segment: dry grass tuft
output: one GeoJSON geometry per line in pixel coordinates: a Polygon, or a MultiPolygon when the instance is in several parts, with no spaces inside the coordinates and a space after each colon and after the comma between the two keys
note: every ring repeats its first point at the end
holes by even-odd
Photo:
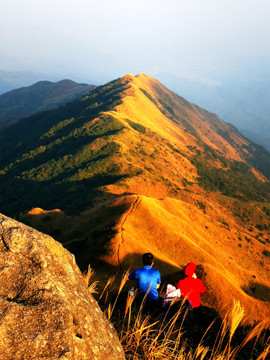
{"type": "Polygon", "coordinates": [[[243,318],[244,314],[244,310],[241,306],[239,301],[234,301],[234,305],[231,312],[229,313],[230,323],[230,343],[231,341],[233,336],[240,323],[243,318]]]}
{"type": "MultiPolygon", "coordinates": [[[[264,360],[268,359],[270,355],[269,334],[269,321],[259,323],[248,331],[244,331],[241,324],[244,316],[244,311],[239,302],[235,301],[232,310],[226,315],[221,324],[218,328],[214,320],[201,334],[201,338],[195,341],[193,336],[194,324],[188,325],[187,311],[184,313],[183,305],[179,306],[178,310],[171,318],[167,319],[161,311],[153,314],[145,313],[145,297],[141,304],[130,301],[128,294],[121,297],[121,293],[128,278],[128,271],[123,274],[120,286],[116,294],[109,294],[106,299],[106,303],[101,304],[101,301],[104,294],[104,289],[99,299],[101,307],[105,305],[105,312],[107,316],[113,323],[119,335],[127,360],[202,360],[235,360],[239,359],[248,360],[253,359],[264,360]]],[[[109,285],[107,283],[105,287],[107,289],[109,285]]]]}
{"type": "Polygon", "coordinates": [[[92,269],[90,265],[89,264],[87,272],[84,273],[83,276],[84,279],[88,288],[89,292],[92,294],[97,293],[97,287],[98,281],[93,282],[91,283],[90,281],[92,277],[93,277],[95,273],[93,269],[92,269]]]}

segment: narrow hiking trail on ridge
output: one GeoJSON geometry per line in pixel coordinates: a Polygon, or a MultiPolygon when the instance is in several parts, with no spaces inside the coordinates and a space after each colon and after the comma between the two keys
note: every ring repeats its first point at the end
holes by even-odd
{"type": "Polygon", "coordinates": [[[121,268],[120,253],[120,249],[122,245],[125,241],[124,237],[124,233],[125,229],[124,230],[124,225],[128,218],[140,204],[142,200],[142,198],[141,197],[137,195],[136,198],[123,218],[121,223],[120,224],[120,235],[121,239],[119,244],[118,247],[117,254],[118,264],[121,268]]]}

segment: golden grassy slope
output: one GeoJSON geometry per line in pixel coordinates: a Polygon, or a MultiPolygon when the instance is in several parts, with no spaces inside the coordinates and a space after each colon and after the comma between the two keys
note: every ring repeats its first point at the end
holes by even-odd
{"type": "MultiPolygon", "coordinates": [[[[198,207],[179,200],[167,198],[159,200],[142,196],[133,196],[133,203],[118,223],[118,231],[111,244],[113,256],[106,256],[105,260],[115,265],[119,261],[127,267],[131,265],[138,266],[138,256],[133,259],[128,254],[141,254],[148,251],[152,252],[158,260],[156,266],[164,271],[167,264],[181,268],[190,261],[203,266],[203,278],[208,288],[208,293],[204,297],[204,304],[214,307],[223,314],[233,305],[233,299],[239,300],[246,310],[246,315],[253,320],[261,319],[270,314],[270,296],[267,292],[270,288],[269,284],[270,264],[269,258],[264,258],[264,266],[262,266],[262,252],[266,247],[258,241],[251,234],[220,207],[210,200],[207,200],[207,208],[213,208],[205,214],[198,207]],[[243,290],[249,288],[255,277],[257,282],[261,284],[254,296],[269,301],[260,301],[247,295],[243,290]],[[249,235],[250,243],[245,239],[244,234],[249,235]],[[259,292],[264,288],[264,294],[259,292]]],[[[170,266],[170,271],[174,270],[170,266]]]]}
{"type": "MultiPolygon", "coordinates": [[[[126,75],[123,79],[124,82],[127,77],[131,86],[126,93],[122,104],[117,107],[115,115],[123,119],[129,118],[151,129],[166,139],[172,144],[176,144],[186,150],[186,146],[198,145],[196,139],[191,135],[184,131],[184,127],[181,121],[175,122],[171,120],[160,111],[162,106],[158,106],[149,99],[140,89],[144,89],[155,99],[167,97],[172,101],[174,113],[181,118],[188,120],[196,131],[196,135],[206,144],[221,151],[227,157],[236,160],[241,161],[238,152],[228,142],[215,131],[217,122],[219,128],[225,131],[229,131],[228,125],[223,122],[214,115],[186,101],[186,100],[175,94],[172,100],[172,92],[165,88],[159,81],[144,74],[140,74],[135,77],[132,75],[126,75]]],[[[239,146],[247,143],[244,138],[239,136],[235,133],[229,132],[239,146]]]]}
{"type": "MultiPolygon", "coordinates": [[[[129,80],[129,86],[123,97],[123,103],[94,121],[98,122],[106,114],[113,116],[124,125],[124,130],[115,137],[111,137],[105,140],[115,142],[119,145],[119,153],[112,160],[113,165],[121,166],[123,174],[134,174],[102,189],[105,193],[96,199],[96,204],[82,213],[79,217],[73,217],[57,212],[28,214],[28,223],[44,232],[49,232],[75,254],[78,263],[84,270],[91,261],[101,279],[105,272],[113,271],[121,264],[125,268],[141,266],[141,254],[147,251],[152,251],[157,260],[156,267],[160,269],[162,274],[172,274],[171,281],[175,280],[175,273],[183,268],[187,262],[192,261],[201,266],[199,272],[207,286],[207,292],[203,297],[203,303],[214,307],[223,314],[232,307],[233,299],[240,300],[250,320],[258,320],[270,315],[270,257],[263,255],[269,248],[269,235],[266,231],[258,231],[254,225],[266,217],[256,204],[243,204],[235,200],[206,192],[196,184],[197,173],[195,168],[188,159],[192,147],[200,149],[200,145],[195,136],[200,137],[204,143],[220,151],[225,157],[241,161],[240,153],[215,131],[218,122],[223,130],[229,131],[227,125],[203,110],[187,102],[176,94],[172,101],[171,93],[156,80],[142,74],[136,77],[129,75],[123,78],[123,82],[129,80]],[[170,97],[174,111],[178,118],[189,119],[189,124],[174,120],[156,99],[170,97]],[[129,121],[144,126],[146,133],[136,131],[129,121]],[[249,220],[238,218],[240,214],[249,213],[249,220]],[[185,126],[189,126],[194,130],[194,135],[186,131],[185,126]],[[97,258],[112,266],[104,268],[104,263],[96,262],[97,258]],[[194,185],[183,186],[183,178],[194,185]],[[145,91],[153,98],[146,96],[145,91]]],[[[246,141],[232,131],[230,135],[238,147],[246,141]]],[[[259,174],[261,181],[265,178],[259,174]]]]}
{"type": "MultiPolygon", "coordinates": [[[[122,196],[107,203],[100,203],[77,218],[67,217],[60,213],[50,214],[52,220],[44,225],[61,231],[61,239],[66,247],[74,253],[82,268],[86,268],[90,258],[100,257],[104,262],[110,264],[114,272],[120,263],[123,268],[135,268],[141,266],[141,255],[145,252],[151,251],[156,259],[156,266],[167,279],[171,277],[171,282],[178,280],[176,273],[183,269],[186,263],[193,261],[199,266],[198,272],[207,286],[207,291],[203,298],[203,304],[217,309],[223,316],[233,305],[233,300],[238,300],[245,309],[245,314],[250,321],[261,320],[266,316],[270,316],[269,290],[270,258],[263,256],[263,252],[267,247],[256,239],[257,233],[253,228],[250,232],[241,223],[236,221],[230,212],[210,198],[203,200],[206,206],[204,211],[195,203],[202,200],[201,196],[192,195],[191,202],[169,198],[158,199],[135,195],[122,196]],[[256,290],[252,292],[252,283],[256,290]],[[100,230],[101,234],[97,236],[100,230]]],[[[100,262],[93,261],[99,279],[107,278],[105,273],[109,268],[104,268],[100,262]]],[[[48,214],[32,215],[32,226],[37,227],[44,226],[41,216],[48,216],[48,214]]]]}

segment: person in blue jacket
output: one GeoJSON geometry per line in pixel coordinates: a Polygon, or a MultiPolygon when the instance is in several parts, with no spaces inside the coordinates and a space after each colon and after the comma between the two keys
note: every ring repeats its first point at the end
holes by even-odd
{"type": "Polygon", "coordinates": [[[152,267],[154,263],[154,256],[150,253],[145,253],[142,257],[144,267],[134,270],[129,276],[129,280],[137,280],[137,286],[139,290],[139,296],[141,295],[142,297],[147,293],[146,301],[151,303],[156,303],[159,297],[159,294],[157,290],[160,286],[161,282],[160,272],[152,267]]]}

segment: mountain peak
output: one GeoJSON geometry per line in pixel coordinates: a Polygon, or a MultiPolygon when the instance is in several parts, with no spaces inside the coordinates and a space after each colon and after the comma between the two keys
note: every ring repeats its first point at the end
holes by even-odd
{"type": "Polygon", "coordinates": [[[145,73],[138,73],[140,74],[136,75],[136,78],[142,81],[151,81],[157,83],[159,83],[160,85],[160,83],[156,78],[152,77],[145,73]]]}
{"type": "Polygon", "coordinates": [[[134,76],[129,74],[121,78],[121,82],[126,84],[126,88],[123,94],[121,104],[116,106],[114,115],[121,119],[128,118],[151,130],[156,132],[164,138],[173,143],[182,143],[183,149],[187,146],[195,146],[196,139],[200,139],[210,147],[222,152],[224,156],[233,159],[237,161],[241,161],[241,157],[238,152],[234,147],[236,143],[240,146],[249,144],[242,136],[236,136],[236,132],[223,122],[216,116],[190,103],[183,98],[174,93],[169,90],[157,80],[143,73],[134,76]],[[232,135],[223,137],[226,132],[232,135]],[[207,120],[211,119],[211,123],[207,120]]]}
{"type": "Polygon", "coordinates": [[[135,76],[132,74],[127,74],[121,78],[123,82],[130,83],[134,83],[138,86],[140,87],[143,86],[147,86],[151,84],[158,84],[161,86],[162,86],[160,82],[156,79],[150,76],[145,73],[140,73],[135,76]]]}

